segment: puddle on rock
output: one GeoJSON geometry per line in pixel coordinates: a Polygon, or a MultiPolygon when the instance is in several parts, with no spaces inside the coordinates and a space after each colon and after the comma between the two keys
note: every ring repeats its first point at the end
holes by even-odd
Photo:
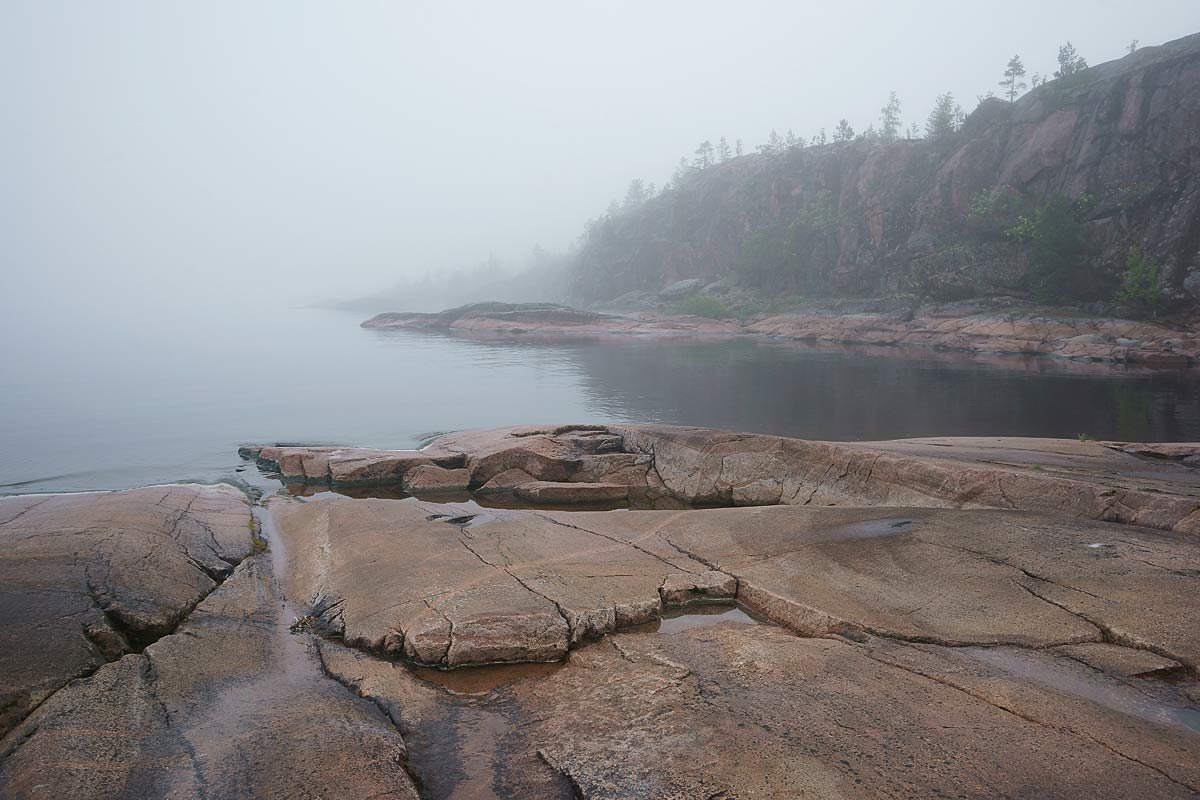
{"type": "Polygon", "coordinates": [[[532,678],[545,678],[564,666],[564,662],[519,663],[461,667],[449,670],[423,666],[411,666],[412,671],[419,677],[444,689],[452,694],[466,696],[482,696],[504,687],[532,678]]]}
{"type": "Polygon", "coordinates": [[[807,542],[818,543],[848,541],[893,536],[911,531],[921,524],[919,520],[899,517],[874,519],[816,530],[805,537],[807,542]]]}
{"type": "MultiPolygon", "coordinates": [[[[1002,647],[963,647],[962,652],[1014,676],[1091,702],[1120,713],[1149,722],[1200,732],[1200,710],[1184,705],[1165,701],[1108,676],[1090,672],[1073,662],[1042,653],[1019,651],[1002,647]]],[[[1147,690],[1166,687],[1147,683],[1147,690]]]]}
{"type": "Polygon", "coordinates": [[[657,623],[655,632],[663,634],[673,634],[696,628],[710,627],[725,623],[735,623],[747,625],[761,624],[760,620],[755,619],[739,607],[722,604],[704,604],[689,606],[684,608],[668,610],[657,623]]]}

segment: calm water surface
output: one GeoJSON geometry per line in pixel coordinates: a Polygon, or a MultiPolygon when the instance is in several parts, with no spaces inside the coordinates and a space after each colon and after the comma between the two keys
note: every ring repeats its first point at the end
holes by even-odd
{"type": "Polygon", "coordinates": [[[857,440],[939,435],[1010,435],[1200,441],[1200,371],[1149,372],[1041,359],[979,358],[930,352],[817,346],[749,338],[709,342],[633,339],[582,342],[480,341],[445,336],[360,329],[361,314],[312,310],[258,311],[235,322],[212,323],[199,316],[147,320],[131,309],[127,322],[69,335],[23,330],[7,340],[0,377],[0,493],[118,488],[174,480],[213,480],[234,475],[237,444],[250,441],[326,442],[396,448],[417,446],[434,433],[464,428],[540,422],[640,421],[691,424],[822,439],[857,440]]]}

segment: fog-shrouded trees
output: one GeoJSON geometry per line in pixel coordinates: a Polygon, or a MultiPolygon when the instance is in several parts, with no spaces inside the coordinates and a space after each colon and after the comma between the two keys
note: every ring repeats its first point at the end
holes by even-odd
{"type": "Polygon", "coordinates": [[[812,143],[817,146],[824,145],[828,142],[826,128],[821,128],[818,134],[812,138],[812,143]]]}
{"type": "Polygon", "coordinates": [[[627,190],[623,204],[623,210],[630,210],[639,206],[647,200],[649,195],[645,184],[640,178],[631,180],[627,190]]]}
{"type": "Polygon", "coordinates": [[[962,121],[962,109],[955,101],[952,93],[948,92],[938,96],[933,109],[928,117],[925,128],[926,136],[932,140],[941,139],[957,130],[962,121]]]}
{"type": "Polygon", "coordinates": [[[855,132],[849,123],[847,119],[843,118],[838,123],[833,132],[833,142],[847,142],[853,140],[855,136],[855,132]]]}
{"type": "Polygon", "coordinates": [[[716,150],[716,156],[719,162],[727,162],[732,156],[731,150],[726,138],[727,137],[721,136],[718,142],[716,150]]]}
{"type": "Polygon", "coordinates": [[[1055,72],[1055,78],[1068,78],[1082,72],[1087,69],[1088,65],[1085,59],[1078,54],[1072,43],[1068,41],[1059,48],[1057,59],[1060,68],[1055,72]]]}
{"type": "Polygon", "coordinates": [[[705,169],[713,164],[715,151],[711,141],[705,140],[697,147],[693,164],[697,169],[705,169]]]}
{"type": "Polygon", "coordinates": [[[735,141],[735,157],[741,157],[744,153],[743,141],[740,138],[735,141]]]}
{"type": "Polygon", "coordinates": [[[1127,45],[1126,50],[1128,54],[1134,53],[1138,48],[1139,44],[1139,40],[1135,38],[1127,45]]]}
{"type": "Polygon", "coordinates": [[[896,92],[892,91],[889,95],[888,103],[881,109],[879,136],[884,142],[894,142],[899,138],[901,127],[901,106],[896,92]]]}
{"type": "Polygon", "coordinates": [[[1010,103],[1015,101],[1021,90],[1027,87],[1023,79],[1027,72],[1019,55],[1014,55],[1009,61],[1003,74],[1004,78],[999,84],[1003,89],[1010,103]]]}

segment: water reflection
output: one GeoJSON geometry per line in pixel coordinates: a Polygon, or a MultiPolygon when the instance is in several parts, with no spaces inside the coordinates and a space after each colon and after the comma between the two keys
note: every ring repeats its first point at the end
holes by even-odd
{"type": "Polygon", "coordinates": [[[753,337],[700,341],[617,337],[606,340],[493,339],[360,329],[358,315],[310,310],[264,310],[241,327],[196,325],[159,338],[134,328],[113,341],[78,340],[69,352],[37,338],[0,376],[0,493],[116,488],[175,480],[215,480],[236,477],[236,446],[249,441],[327,442],[393,448],[417,447],[436,433],[466,428],[535,423],[636,421],[699,425],[821,439],[861,440],[940,435],[1088,436],[1143,441],[1200,441],[1200,370],[1154,372],[1041,358],[987,357],[898,348],[823,346],[753,337]]]}

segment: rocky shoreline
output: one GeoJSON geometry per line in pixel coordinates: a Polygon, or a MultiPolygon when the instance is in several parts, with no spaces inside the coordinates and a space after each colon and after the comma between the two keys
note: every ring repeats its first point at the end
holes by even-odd
{"type": "Polygon", "coordinates": [[[672,426],[555,425],[468,431],[439,437],[423,450],[248,445],[240,452],[288,488],[256,500],[230,487],[173,486],[100,493],[0,498],[0,796],[18,798],[312,796],[593,798],[894,796],[1184,798],[1200,792],[1200,445],[1029,439],[928,439],[846,444],[672,426]],[[625,510],[575,510],[600,499],[625,510]]]}
{"type": "Polygon", "coordinates": [[[480,335],[500,335],[600,337],[630,335],[716,337],[740,335],[760,335],[805,341],[944,349],[970,353],[1057,357],[1074,360],[1185,369],[1200,364],[1200,326],[1194,318],[1170,323],[1072,315],[1043,309],[995,309],[965,305],[902,311],[859,311],[850,313],[822,308],[750,317],[743,321],[656,312],[638,312],[622,315],[583,311],[553,304],[481,303],[436,313],[382,313],[362,323],[363,328],[424,330],[480,335]]]}

